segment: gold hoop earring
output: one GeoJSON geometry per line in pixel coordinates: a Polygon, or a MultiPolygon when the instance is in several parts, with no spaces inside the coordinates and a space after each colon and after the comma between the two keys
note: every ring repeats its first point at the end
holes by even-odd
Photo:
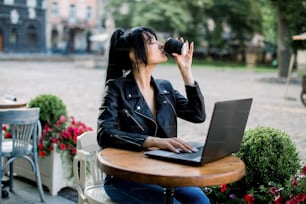
{"type": "Polygon", "coordinates": [[[139,65],[136,61],[134,64],[133,62],[132,68],[136,70],[137,71],[139,71],[139,65]]]}

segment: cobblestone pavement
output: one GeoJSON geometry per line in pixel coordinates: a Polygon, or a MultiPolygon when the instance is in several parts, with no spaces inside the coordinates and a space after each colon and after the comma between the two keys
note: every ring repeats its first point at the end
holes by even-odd
{"type": "MultiPolygon", "coordinates": [[[[208,118],[204,124],[193,124],[180,120],[179,121],[178,135],[187,140],[199,140],[206,135],[214,103],[221,100],[226,100],[249,97],[254,99],[246,129],[261,126],[267,126],[277,128],[286,132],[290,135],[298,150],[302,160],[306,163],[306,108],[300,101],[299,96],[302,89],[300,77],[293,75],[290,85],[286,87],[286,79],[277,78],[277,72],[256,72],[252,70],[222,69],[224,68],[213,69],[206,67],[194,66],[193,69],[194,76],[200,85],[205,98],[208,118]]],[[[54,62],[50,61],[46,62],[16,61],[0,61],[0,97],[6,94],[10,94],[15,96],[20,100],[28,101],[38,95],[47,93],[57,95],[63,100],[67,107],[69,114],[91,126],[95,129],[98,110],[103,92],[105,68],[94,68],[93,63],[89,61],[76,61],[66,61],[54,62]]],[[[159,65],[154,73],[154,78],[164,78],[169,79],[178,90],[184,93],[184,87],[177,68],[170,65],[159,65]]]]}

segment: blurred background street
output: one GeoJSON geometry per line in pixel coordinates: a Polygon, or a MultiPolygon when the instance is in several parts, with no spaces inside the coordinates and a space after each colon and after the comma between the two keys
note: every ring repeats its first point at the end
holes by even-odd
{"type": "MultiPolygon", "coordinates": [[[[247,125],[247,128],[252,128],[258,126],[267,126],[277,128],[288,133],[296,145],[304,162],[306,162],[306,155],[305,151],[306,141],[306,108],[300,101],[300,93],[302,89],[300,77],[293,76],[287,88],[285,78],[278,78],[276,71],[266,72],[257,72],[251,69],[244,70],[224,68],[213,68],[195,65],[193,68],[194,77],[199,83],[205,98],[208,118],[204,124],[192,124],[180,120],[179,131],[178,135],[187,139],[197,140],[206,135],[214,103],[217,101],[249,97],[254,99],[251,111],[247,125]]],[[[99,105],[102,97],[104,84],[104,78],[105,68],[94,68],[91,60],[75,60],[73,61],[56,61],[58,62],[46,61],[41,62],[33,61],[4,61],[0,62],[0,97],[7,94],[16,96],[18,100],[23,100],[28,102],[39,94],[52,94],[60,97],[66,105],[68,110],[68,114],[96,129],[96,123],[99,105]]],[[[169,79],[173,84],[175,88],[184,94],[184,87],[177,68],[173,65],[160,65],[154,72],[155,78],[162,78],[169,79]]]]}
{"type": "MultiPolygon", "coordinates": [[[[300,100],[300,93],[304,90],[304,98],[306,93],[306,37],[305,29],[306,5],[305,0],[284,1],[266,0],[253,1],[247,0],[208,0],[186,1],[168,0],[167,2],[159,0],[150,1],[144,0],[87,0],[83,1],[67,0],[30,0],[24,1],[0,0],[0,97],[7,95],[15,96],[18,100],[28,102],[40,94],[53,94],[62,99],[66,106],[69,115],[95,129],[99,107],[103,95],[105,68],[105,54],[111,34],[117,28],[131,28],[137,26],[148,26],[156,32],[159,41],[163,43],[169,37],[181,37],[195,44],[193,73],[203,92],[207,111],[207,119],[204,124],[192,124],[179,119],[178,135],[186,140],[200,140],[206,136],[214,104],[218,101],[252,97],[254,99],[246,129],[262,126],[277,128],[289,134],[296,146],[302,161],[306,164],[306,108],[300,100]],[[302,82],[305,86],[302,90],[302,82]]],[[[6,204],[27,203],[36,203],[38,198],[34,185],[27,181],[17,180],[16,191],[9,200],[4,200],[6,204]]],[[[184,94],[184,86],[176,66],[171,64],[158,65],[153,77],[168,79],[173,83],[174,87],[184,94]]],[[[47,196],[47,203],[56,203],[67,204],[76,203],[76,191],[64,189],[58,196],[47,196]]]]}
{"type": "MultiPolygon", "coordinates": [[[[306,108],[301,102],[299,98],[301,90],[301,78],[293,75],[291,82],[287,88],[285,78],[279,78],[275,71],[258,72],[253,69],[236,69],[225,67],[214,67],[193,65],[193,73],[201,88],[204,95],[207,111],[207,120],[202,124],[194,124],[179,120],[178,135],[185,140],[198,141],[203,139],[206,135],[214,103],[218,101],[250,97],[254,99],[247,125],[247,129],[259,126],[267,126],[279,129],[288,133],[296,146],[302,161],[306,163],[306,108]]],[[[81,121],[95,129],[99,107],[103,93],[105,68],[101,67],[96,68],[95,63],[91,58],[76,58],[67,60],[60,60],[53,58],[47,61],[31,60],[0,61],[0,96],[13,95],[19,100],[28,102],[39,94],[52,94],[61,98],[66,105],[69,116],[74,116],[76,120],[81,121]]],[[[10,193],[10,199],[3,201],[7,204],[26,203],[40,203],[35,183],[17,178],[15,182],[15,193],[10,193]]],[[[173,83],[174,87],[184,94],[184,87],[178,71],[175,65],[159,65],[154,72],[154,78],[164,78],[169,80],[173,83]]],[[[70,188],[64,188],[55,196],[51,196],[45,187],[46,203],[51,204],[55,203],[68,204],[77,203],[77,192],[70,188]]],[[[101,58],[98,63],[102,65],[106,63],[101,58]]]]}

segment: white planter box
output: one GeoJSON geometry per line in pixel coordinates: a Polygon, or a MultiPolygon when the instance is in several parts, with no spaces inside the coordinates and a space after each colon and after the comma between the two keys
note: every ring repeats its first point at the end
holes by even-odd
{"type": "MultiPolygon", "coordinates": [[[[50,156],[43,158],[39,158],[39,165],[42,184],[48,188],[49,192],[52,196],[56,195],[62,188],[67,187],[75,188],[73,184],[73,177],[69,177],[72,171],[72,166],[67,163],[69,162],[64,162],[61,157],[59,153],[53,151],[50,156]]],[[[36,182],[36,180],[30,164],[26,160],[22,159],[17,159],[14,163],[14,173],[21,177],[27,178],[36,182]]]]}

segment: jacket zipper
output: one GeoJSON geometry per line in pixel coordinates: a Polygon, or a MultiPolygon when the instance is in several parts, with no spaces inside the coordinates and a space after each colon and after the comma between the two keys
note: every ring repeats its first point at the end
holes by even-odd
{"type": "Polygon", "coordinates": [[[168,102],[170,105],[176,116],[177,118],[177,114],[176,111],[174,107],[170,101],[166,96],[165,98],[168,102]]]}
{"type": "Polygon", "coordinates": [[[123,110],[127,116],[128,117],[132,119],[139,128],[143,131],[144,131],[144,129],[138,121],[125,109],[123,109],[123,110]]]}
{"type": "Polygon", "coordinates": [[[139,147],[141,147],[141,145],[137,143],[124,139],[124,138],[117,135],[112,134],[111,137],[113,137],[125,142],[128,143],[135,145],[139,147]]]}
{"type": "Polygon", "coordinates": [[[141,115],[141,116],[146,118],[152,121],[155,125],[155,131],[154,135],[156,138],[157,132],[157,123],[149,117],[147,116],[142,114],[142,113],[135,111],[135,113],[141,115]]]}

